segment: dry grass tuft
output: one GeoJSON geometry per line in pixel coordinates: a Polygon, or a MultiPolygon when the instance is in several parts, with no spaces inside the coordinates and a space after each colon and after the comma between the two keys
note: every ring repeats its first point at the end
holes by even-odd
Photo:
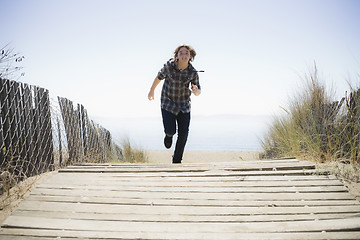
{"type": "Polygon", "coordinates": [[[132,147],[132,145],[129,138],[125,138],[122,142],[122,151],[123,157],[125,162],[134,163],[144,163],[148,162],[148,155],[146,151],[141,149],[132,147]]]}
{"type": "MultiPolygon", "coordinates": [[[[350,93],[337,102],[334,98],[334,94],[325,87],[319,79],[316,64],[313,73],[306,76],[304,87],[294,98],[290,100],[287,108],[283,108],[284,112],[283,116],[276,116],[271,124],[262,144],[264,152],[262,156],[267,158],[284,157],[294,156],[298,158],[305,158],[309,160],[314,160],[318,162],[326,162],[341,159],[352,164],[352,168],[357,169],[360,162],[360,88],[356,90],[351,87],[350,93]]],[[[337,170],[337,174],[352,179],[358,179],[356,171],[344,170],[337,170]]]]}
{"type": "Polygon", "coordinates": [[[55,172],[49,172],[34,176],[33,177],[29,177],[18,183],[14,184],[11,188],[7,189],[3,189],[4,191],[0,196],[0,224],[9,216],[12,214],[12,213],[17,207],[25,197],[28,192],[33,188],[35,187],[36,183],[41,182],[42,179],[45,179],[54,173],[55,172]]]}

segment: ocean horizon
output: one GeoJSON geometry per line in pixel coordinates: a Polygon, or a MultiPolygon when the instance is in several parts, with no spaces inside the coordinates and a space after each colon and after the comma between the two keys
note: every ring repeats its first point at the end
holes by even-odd
{"type": "MultiPolygon", "coordinates": [[[[261,140],[266,132],[268,124],[272,117],[268,116],[234,115],[221,115],[201,116],[193,115],[191,119],[189,135],[185,150],[192,151],[262,151],[261,140]]],[[[124,139],[129,139],[132,147],[148,150],[166,150],[163,144],[164,135],[161,115],[157,117],[135,117],[111,118],[94,118],[98,123],[106,128],[111,132],[114,142],[121,145],[124,139]]],[[[177,135],[174,135],[174,143],[171,149],[173,151],[177,135]]]]}

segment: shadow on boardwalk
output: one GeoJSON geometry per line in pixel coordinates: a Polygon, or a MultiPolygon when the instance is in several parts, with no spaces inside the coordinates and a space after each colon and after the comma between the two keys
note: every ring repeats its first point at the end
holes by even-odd
{"type": "Polygon", "coordinates": [[[3,223],[0,234],[0,239],[38,239],[71,238],[121,239],[286,239],[360,239],[360,204],[334,176],[316,174],[313,163],[292,159],[258,160],[227,163],[171,165],[159,164],[84,165],[68,167],[51,176],[33,189],[12,215],[3,223]]]}

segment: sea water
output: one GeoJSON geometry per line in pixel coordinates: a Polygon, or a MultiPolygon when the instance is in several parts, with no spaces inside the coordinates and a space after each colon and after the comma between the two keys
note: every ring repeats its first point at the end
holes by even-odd
{"type": "MultiPolygon", "coordinates": [[[[207,151],[261,151],[261,142],[266,132],[268,124],[271,118],[267,116],[228,115],[198,116],[192,114],[191,119],[188,141],[186,145],[186,150],[207,151]]],[[[100,119],[99,123],[109,130],[112,134],[113,140],[120,145],[125,139],[129,139],[133,147],[151,150],[165,150],[163,143],[164,134],[161,116],[156,117],[141,117],[109,119],[100,119]]],[[[174,143],[176,140],[177,135],[174,135],[174,143]]]]}

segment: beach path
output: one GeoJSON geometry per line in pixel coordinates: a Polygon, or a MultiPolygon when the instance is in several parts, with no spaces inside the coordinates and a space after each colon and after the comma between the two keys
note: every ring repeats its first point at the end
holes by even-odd
{"type": "Polygon", "coordinates": [[[274,159],[270,160],[240,160],[232,162],[186,163],[181,165],[163,164],[91,164],[72,166],[60,170],[37,185],[13,213],[3,222],[0,232],[0,239],[151,239],[222,239],[288,239],[360,239],[360,204],[334,176],[321,173],[316,170],[313,163],[294,159],[274,159]]]}

